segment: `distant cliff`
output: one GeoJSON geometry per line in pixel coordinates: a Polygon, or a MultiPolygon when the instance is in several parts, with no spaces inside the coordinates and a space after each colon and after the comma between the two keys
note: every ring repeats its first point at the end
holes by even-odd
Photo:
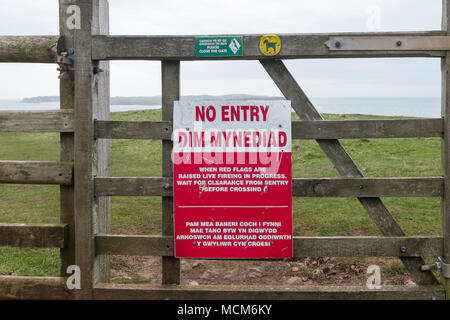
{"type": "MultiPolygon", "coordinates": [[[[211,95],[194,95],[182,96],[180,100],[187,101],[210,100],[253,100],[262,99],[267,100],[284,99],[280,97],[261,96],[240,94],[230,94],[228,95],[215,96],[211,95]]],[[[146,97],[111,97],[111,105],[161,105],[161,96],[150,96],[146,97]]],[[[41,96],[37,97],[24,98],[20,102],[27,103],[59,102],[59,96],[41,96]]]]}
{"type": "Polygon", "coordinates": [[[39,97],[35,97],[25,98],[20,101],[23,103],[33,103],[52,102],[59,102],[59,97],[57,96],[37,96],[39,97]]]}

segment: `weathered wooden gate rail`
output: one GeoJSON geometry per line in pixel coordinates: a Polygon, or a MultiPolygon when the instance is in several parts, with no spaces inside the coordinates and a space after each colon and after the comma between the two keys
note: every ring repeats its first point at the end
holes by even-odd
{"type": "MultiPolygon", "coordinates": [[[[408,257],[433,256],[441,256],[443,249],[443,237],[324,237],[302,237],[296,236],[294,239],[294,257],[393,257],[397,256],[408,257]]],[[[174,248],[174,241],[172,236],[137,236],[122,235],[100,234],[95,237],[97,255],[98,254],[149,256],[173,256],[174,248]]]]}
{"type": "Polygon", "coordinates": [[[0,36],[0,62],[13,62],[36,63],[53,63],[58,49],[59,36],[0,36]]]}
{"type": "Polygon", "coordinates": [[[379,290],[369,290],[364,287],[352,286],[321,286],[317,287],[301,286],[292,287],[280,286],[269,286],[265,285],[257,286],[245,286],[247,285],[233,286],[206,285],[204,286],[164,286],[155,288],[147,285],[131,285],[109,284],[104,283],[96,285],[93,291],[94,298],[99,299],[127,299],[140,300],[144,299],[213,300],[263,300],[267,299],[274,300],[316,300],[320,299],[335,300],[349,299],[350,300],[365,300],[369,299],[380,300],[398,299],[403,300],[432,299],[434,300],[445,299],[445,294],[440,286],[417,287],[397,286],[384,286],[379,290]]]}
{"type": "MultiPolygon", "coordinates": [[[[392,299],[410,300],[415,299],[445,299],[445,294],[441,286],[416,287],[412,286],[384,286],[379,290],[369,290],[363,287],[354,286],[350,287],[330,286],[312,287],[300,286],[296,288],[283,286],[211,286],[170,286],[154,287],[143,284],[129,285],[102,283],[95,286],[92,290],[92,299],[131,299],[135,300],[150,299],[181,299],[216,300],[258,300],[271,299],[275,300],[300,299],[306,300],[319,299],[349,299],[356,300],[375,299],[379,300],[392,299]]],[[[64,278],[56,277],[14,277],[0,276],[0,290],[2,298],[7,299],[47,299],[76,299],[75,292],[67,289],[64,278]]]]}
{"type": "Polygon", "coordinates": [[[66,24],[67,7],[74,1],[60,0],[60,36],[0,36],[0,62],[54,63],[55,55],[75,47],[74,79],[60,79],[61,110],[36,112],[0,112],[0,132],[59,132],[61,136],[61,162],[0,161],[0,183],[51,184],[61,185],[61,223],[56,225],[0,224],[0,246],[61,248],[61,277],[22,277],[0,276],[0,298],[52,299],[319,299],[450,299],[450,283],[444,278],[441,286],[430,272],[422,273],[418,268],[424,263],[421,256],[442,256],[445,262],[450,263],[450,188],[446,188],[450,178],[450,136],[449,61],[450,41],[447,26],[450,19],[450,0],[443,0],[443,30],[422,32],[295,34],[280,35],[283,45],[276,59],[403,57],[431,57],[443,59],[443,113],[441,119],[358,120],[324,121],[282,62],[262,55],[257,47],[261,35],[243,35],[243,57],[195,57],[195,36],[108,36],[108,2],[104,0],[76,0],[83,18],[80,29],[75,31],[66,24]],[[174,258],[172,208],[173,184],[170,158],[171,146],[173,101],[179,99],[181,60],[259,60],[298,114],[302,120],[292,122],[293,139],[315,139],[341,174],[341,178],[293,179],[293,195],[303,197],[357,197],[385,237],[294,237],[294,257],[342,256],[346,257],[391,256],[400,257],[419,286],[388,286],[375,291],[359,287],[197,286],[165,286],[180,283],[180,262],[174,258]],[[337,139],[384,138],[416,138],[421,137],[442,137],[443,177],[397,178],[365,178],[337,139]],[[162,121],[109,121],[109,67],[106,60],[162,60],[162,121]],[[109,196],[162,196],[163,235],[138,236],[110,234],[109,196]],[[155,139],[163,141],[163,177],[109,177],[109,139],[155,139]],[[426,197],[442,197],[442,237],[406,236],[379,197],[426,197]],[[109,284],[108,255],[154,255],[163,257],[163,287],[109,284]],[[72,264],[80,266],[82,273],[82,290],[69,291],[65,285],[66,267],[72,264]],[[94,73],[94,67],[101,68],[104,72],[94,73]]]}
{"type": "MultiPolygon", "coordinates": [[[[319,34],[279,34],[283,44],[282,51],[277,55],[277,59],[327,58],[400,57],[445,57],[445,50],[450,50],[450,40],[446,35],[446,31],[428,31],[424,32],[396,32],[374,33],[341,33],[319,34]],[[343,45],[338,48],[330,48],[330,43],[338,40],[344,44],[346,40],[352,43],[350,49],[343,45]],[[355,39],[362,39],[367,43],[375,43],[371,46],[358,48],[355,39]],[[399,41],[403,43],[403,46],[395,46],[399,41]],[[407,45],[414,42],[414,46],[407,45]]],[[[233,57],[197,57],[195,53],[195,35],[189,36],[106,36],[98,35],[92,37],[92,60],[162,60],[166,59],[189,60],[256,60],[268,58],[259,51],[259,42],[261,35],[240,35],[243,39],[243,56],[233,57]]],[[[0,62],[22,62],[53,63],[57,48],[58,42],[63,40],[56,36],[0,36],[0,62]]]]}
{"type": "Polygon", "coordinates": [[[23,184],[42,184],[65,185],[72,185],[73,171],[73,163],[51,162],[23,161],[0,161],[0,183],[23,184]]]}
{"type": "MultiPolygon", "coordinates": [[[[430,31],[426,32],[358,33],[324,34],[279,34],[282,44],[282,48],[276,59],[333,58],[347,58],[352,57],[356,58],[369,57],[443,57],[445,53],[442,44],[444,38],[440,37],[434,41],[429,41],[430,37],[447,35],[444,31],[430,31]],[[362,37],[368,40],[376,40],[381,38],[385,41],[392,43],[392,49],[371,47],[367,50],[339,50],[330,50],[327,44],[330,40],[337,38],[344,39],[349,37],[354,38],[362,37]],[[408,46],[396,47],[395,44],[399,41],[407,42],[413,39],[420,45],[411,50],[408,46]]],[[[94,36],[92,40],[93,47],[92,56],[93,60],[160,60],[165,59],[188,60],[250,60],[273,59],[262,54],[259,49],[259,43],[261,35],[240,35],[226,35],[229,36],[242,36],[243,42],[243,56],[223,57],[196,57],[195,44],[196,35],[188,36],[106,36],[102,35],[94,36]]],[[[445,42],[445,49],[450,50],[450,40],[445,42]]]]}
{"type": "MultiPolygon", "coordinates": [[[[341,178],[318,178],[320,179],[296,178],[292,178],[292,186],[293,196],[298,197],[376,197],[441,197],[443,193],[444,181],[443,177],[429,177],[425,178],[353,178],[349,179],[341,178]]],[[[173,197],[173,177],[99,177],[94,179],[95,196],[154,196],[173,197]]]]}
{"type": "MultiPolygon", "coordinates": [[[[384,120],[380,119],[378,120],[359,120],[307,121],[292,121],[292,139],[349,139],[372,138],[403,138],[426,137],[443,137],[443,119],[394,119],[384,120]]],[[[173,128],[171,121],[108,121],[96,120],[94,132],[96,138],[101,139],[171,139],[173,128]]]]}
{"type": "Polygon", "coordinates": [[[68,225],[46,224],[10,224],[0,223],[0,246],[24,247],[45,248],[64,248],[67,244],[66,236],[68,229],[68,225]]]}
{"type": "Polygon", "coordinates": [[[0,111],[0,132],[74,132],[74,117],[73,110],[57,110],[55,111],[0,111]]]}

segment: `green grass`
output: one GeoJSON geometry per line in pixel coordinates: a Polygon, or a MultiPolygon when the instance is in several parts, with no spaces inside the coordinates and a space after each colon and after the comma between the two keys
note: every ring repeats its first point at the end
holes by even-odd
{"type": "Polygon", "coordinates": [[[14,275],[39,276],[58,275],[60,266],[59,259],[59,253],[57,250],[49,249],[28,249],[6,248],[0,248],[0,275],[14,275]]]}
{"type": "Polygon", "coordinates": [[[382,274],[386,274],[392,276],[407,275],[408,273],[404,267],[402,263],[398,262],[391,262],[393,263],[386,264],[381,267],[381,270],[382,274]]]}
{"type": "MultiPolygon", "coordinates": [[[[342,140],[343,145],[365,175],[369,177],[432,176],[440,176],[440,138],[424,138],[422,139],[368,139],[342,140]]],[[[365,234],[370,235],[379,235],[377,229],[356,199],[344,199],[294,198],[294,230],[297,235],[315,235],[320,236],[365,234]]],[[[59,188],[54,186],[0,185],[0,222],[35,223],[59,223],[59,188]]],[[[161,176],[161,141],[126,140],[111,140],[111,176],[161,176]]],[[[159,234],[161,229],[160,197],[114,197],[112,201],[112,229],[114,233],[131,234],[159,234]]],[[[388,198],[383,200],[408,235],[440,235],[440,198],[388,198]]],[[[0,160],[39,160],[57,161],[59,157],[59,134],[33,134],[18,133],[14,134],[0,134],[0,160]]],[[[0,248],[0,274],[35,275],[57,275],[59,268],[59,254],[57,250],[30,250],[10,248],[0,248]]],[[[293,177],[338,177],[337,172],[315,141],[295,140],[293,144],[293,177]]],[[[150,111],[135,111],[111,114],[113,120],[161,120],[161,110],[150,111]]],[[[327,120],[349,119],[373,119],[385,117],[354,115],[324,115],[327,120]]]]}

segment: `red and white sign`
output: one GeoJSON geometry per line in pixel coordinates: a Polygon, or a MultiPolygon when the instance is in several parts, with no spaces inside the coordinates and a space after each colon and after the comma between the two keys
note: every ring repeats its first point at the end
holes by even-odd
{"type": "Polygon", "coordinates": [[[289,258],[293,256],[292,219],[291,118],[291,108],[290,101],[270,101],[263,101],[175,102],[174,109],[173,161],[174,165],[174,216],[175,256],[181,258],[289,258]]]}

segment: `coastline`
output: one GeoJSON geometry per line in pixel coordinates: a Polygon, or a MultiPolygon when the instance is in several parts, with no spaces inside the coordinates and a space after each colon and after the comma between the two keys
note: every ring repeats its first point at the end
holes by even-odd
{"type": "MultiPolygon", "coordinates": [[[[422,98],[400,97],[391,98],[367,97],[362,98],[312,98],[311,101],[321,113],[334,114],[357,114],[381,116],[400,116],[426,118],[440,118],[441,102],[440,97],[426,97],[422,98]]],[[[4,100],[0,99],[0,111],[26,111],[55,110],[59,109],[59,102],[22,103],[18,100],[4,100]]],[[[160,105],[111,104],[111,112],[139,111],[161,109],[160,105]]]]}

